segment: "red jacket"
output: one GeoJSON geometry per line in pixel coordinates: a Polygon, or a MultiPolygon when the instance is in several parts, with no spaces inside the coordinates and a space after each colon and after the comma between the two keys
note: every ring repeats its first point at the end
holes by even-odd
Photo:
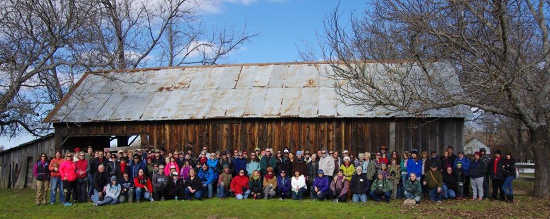
{"type": "Polygon", "coordinates": [[[243,194],[243,188],[249,189],[249,180],[247,176],[244,176],[236,175],[231,182],[230,186],[230,190],[235,194],[243,194]]]}
{"type": "Polygon", "coordinates": [[[69,182],[75,181],[77,177],[76,172],[76,167],[75,163],[71,160],[66,160],[62,162],[59,168],[59,172],[62,180],[71,181],[69,182]]]}
{"type": "Polygon", "coordinates": [[[85,178],[87,176],[87,172],[88,162],[87,160],[77,160],[79,161],[75,162],[76,168],[76,173],[79,179],[80,178],[85,178]]]}
{"type": "Polygon", "coordinates": [[[134,184],[136,188],[143,188],[147,187],[148,191],[152,193],[153,191],[152,184],[150,179],[144,176],[139,176],[134,178],[134,184]],[[143,182],[146,180],[146,181],[144,184],[143,182]],[[141,180],[141,184],[140,182],[141,180]]]}
{"type": "Polygon", "coordinates": [[[60,177],[59,168],[61,164],[64,160],[61,158],[55,158],[50,161],[49,169],[50,171],[50,175],[53,177],[60,177]],[[58,168],[57,172],[56,170],[55,172],[55,168],[58,168]]]}

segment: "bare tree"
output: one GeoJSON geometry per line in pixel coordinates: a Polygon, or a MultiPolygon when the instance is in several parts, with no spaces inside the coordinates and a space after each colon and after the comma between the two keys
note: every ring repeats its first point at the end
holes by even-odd
{"type": "Polygon", "coordinates": [[[449,0],[443,1],[429,0],[425,1],[409,0],[373,0],[372,7],[363,14],[351,19],[350,25],[342,25],[337,10],[325,23],[326,34],[325,57],[333,62],[334,77],[344,82],[337,87],[338,92],[348,103],[408,112],[415,115],[434,109],[440,109],[463,105],[521,121],[529,133],[529,143],[523,150],[534,150],[536,166],[535,195],[550,198],[550,139],[550,43],[548,21],[550,2],[542,0],[497,0],[487,1],[467,0],[461,1],[449,0]],[[377,60],[383,67],[369,67],[365,60],[377,60]],[[452,83],[452,78],[457,78],[459,83],[452,83]]]}
{"type": "Polygon", "coordinates": [[[88,1],[61,1],[45,0],[41,1],[7,0],[0,3],[0,114],[0,135],[15,135],[22,129],[34,135],[38,136],[49,130],[49,124],[42,124],[40,121],[47,108],[61,99],[64,93],[59,78],[55,71],[56,68],[67,63],[61,58],[68,52],[68,48],[77,43],[82,43],[86,35],[88,22],[93,12],[93,5],[88,1]],[[44,90],[48,91],[48,98],[37,98],[44,90]]]}

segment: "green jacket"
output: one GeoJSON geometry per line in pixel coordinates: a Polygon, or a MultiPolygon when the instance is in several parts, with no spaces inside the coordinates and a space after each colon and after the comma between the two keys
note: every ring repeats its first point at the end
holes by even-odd
{"type": "Polygon", "coordinates": [[[364,160],[362,164],[363,172],[364,173],[366,173],[368,181],[369,180],[373,180],[374,177],[376,173],[376,167],[375,162],[374,160],[370,160],[367,167],[367,164],[364,160]]]}
{"type": "Polygon", "coordinates": [[[429,189],[433,189],[438,187],[442,187],[443,183],[442,175],[441,172],[437,171],[433,171],[430,169],[425,175],[423,180],[427,182],[426,187],[429,189]]]}
{"type": "Polygon", "coordinates": [[[392,190],[392,182],[389,180],[385,179],[381,180],[377,179],[372,183],[371,187],[371,191],[375,191],[378,189],[382,189],[383,192],[391,192],[392,190]]]}
{"type": "Polygon", "coordinates": [[[404,187],[404,191],[406,191],[415,195],[416,196],[422,196],[422,188],[421,184],[419,180],[415,180],[413,183],[411,180],[407,179],[405,182],[404,187]]]}
{"type": "Polygon", "coordinates": [[[388,176],[394,183],[399,181],[401,177],[401,170],[399,165],[390,165],[389,168],[389,172],[388,176]]]}
{"type": "MultiPolygon", "coordinates": [[[[272,156],[268,158],[267,156],[262,157],[260,161],[260,169],[263,176],[266,173],[267,169],[267,167],[271,166],[274,169],[272,170],[276,170],[276,166],[277,162],[276,158],[272,155],[272,156]]],[[[286,174],[290,174],[292,173],[288,173],[286,174]]]]}

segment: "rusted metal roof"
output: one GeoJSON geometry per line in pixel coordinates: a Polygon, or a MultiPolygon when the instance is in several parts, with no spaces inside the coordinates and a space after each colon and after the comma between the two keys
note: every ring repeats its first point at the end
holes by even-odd
{"type": "MultiPolygon", "coordinates": [[[[52,112],[45,121],[50,122],[62,122],[73,123],[108,121],[143,121],[221,118],[273,118],[282,117],[315,118],[340,117],[344,118],[411,117],[405,113],[393,113],[383,109],[368,111],[363,107],[346,105],[340,101],[335,91],[336,81],[329,77],[331,69],[327,63],[274,63],[272,64],[254,64],[189,67],[150,69],[114,72],[88,73],[52,112]]],[[[426,117],[466,117],[464,110],[448,109],[427,112],[426,117]]]]}

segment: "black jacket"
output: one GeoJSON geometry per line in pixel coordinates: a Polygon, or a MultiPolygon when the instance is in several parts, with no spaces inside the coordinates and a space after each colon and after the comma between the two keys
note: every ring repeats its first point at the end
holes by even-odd
{"type": "Polygon", "coordinates": [[[110,183],[110,179],[109,174],[105,171],[101,173],[99,172],[95,172],[93,180],[94,180],[94,184],[93,186],[98,192],[102,192],[104,187],[108,184],[110,183]]]}
{"type": "Polygon", "coordinates": [[[352,194],[366,194],[368,190],[370,185],[368,183],[367,179],[367,175],[365,174],[357,175],[359,174],[354,174],[352,177],[351,181],[351,185],[350,187],[352,194]]]}
{"type": "Polygon", "coordinates": [[[105,167],[106,172],[108,172],[110,176],[117,176],[118,179],[121,179],[122,177],[122,173],[120,168],[120,164],[119,162],[115,160],[116,161],[108,161],[104,164],[106,168],[105,167]]]}
{"type": "Polygon", "coordinates": [[[262,178],[260,178],[257,180],[250,179],[249,183],[249,187],[251,191],[251,192],[256,193],[262,193],[263,189],[262,182],[262,178]]]}
{"type": "Polygon", "coordinates": [[[185,188],[190,187],[194,190],[200,190],[202,187],[202,183],[200,181],[198,176],[194,176],[196,177],[194,179],[188,178],[190,179],[186,181],[184,185],[185,185],[185,188]]]}
{"type": "Polygon", "coordinates": [[[501,163],[503,161],[504,157],[501,157],[499,161],[496,166],[496,173],[494,170],[494,165],[496,161],[495,158],[491,159],[491,163],[490,161],[488,168],[489,174],[493,179],[504,179],[503,171],[501,163]]]}
{"type": "MultiPolygon", "coordinates": [[[[98,158],[93,158],[88,161],[88,173],[89,175],[93,175],[98,172],[98,166],[101,164],[105,165],[107,161],[107,159],[105,158],[102,159],[102,162],[100,162],[98,158]]],[[[106,172],[108,172],[106,167],[106,172]]]]}
{"type": "Polygon", "coordinates": [[[515,163],[514,159],[507,160],[504,158],[499,162],[499,166],[503,167],[502,168],[503,176],[506,177],[511,176],[515,176],[515,163]]]}
{"type": "Polygon", "coordinates": [[[164,174],[155,173],[152,177],[152,181],[153,191],[159,191],[163,190],[167,187],[169,179],[169,177],[164,175],[164,174]]]}
{"type": "Polygon", "coordinates": [[[184,182],[182,179],[178,179],[175,183],[173,179],[170,179],[168,182],[166,190],[168,196],[172,197],[175,196],[181,196],[183,195],[185,183],[184,182]]]}
{"type": "Polygon", "coordinates": [[[455,173],[456,172],[449,174],[445,171],[443,174],[443,181],[446,186],[450,189],[457,191],[457,177],[455,173]]]}
{"type": "Polygon", "coordinates": [[[485,176],[487,173],[487,168],[485,164],[481,159],[476,161],[475,158],[470,164],[469,170],[470,174],[470,177],[475,178],[477,178],[485,176]]]}

